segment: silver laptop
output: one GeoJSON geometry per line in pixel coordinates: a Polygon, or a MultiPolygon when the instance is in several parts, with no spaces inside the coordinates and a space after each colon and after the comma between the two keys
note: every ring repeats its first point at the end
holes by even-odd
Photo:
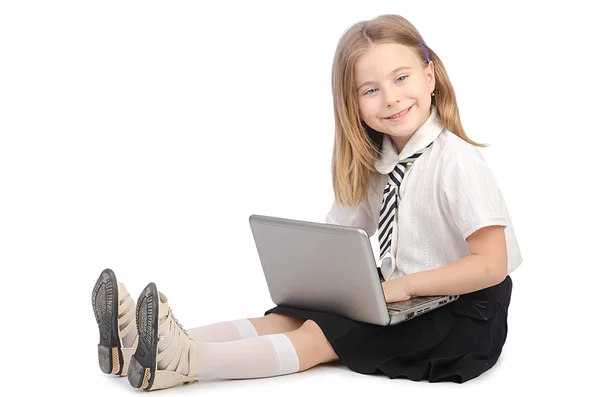
{"type": "Polygon", "coordinates": [[[249,221],[271,298],[276,305],[334,313],[354,320],[383,326],[396,324],[408,320],[456,300],[459,296],[443,296],[415,297],[407,301],[391,303],[386,303],[368,234],[360,228],[296,220],[253,214],[249,221]]]}

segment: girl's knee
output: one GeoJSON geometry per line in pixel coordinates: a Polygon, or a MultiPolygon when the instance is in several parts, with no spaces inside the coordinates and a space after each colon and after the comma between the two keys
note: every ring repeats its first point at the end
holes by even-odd
{"type": "Polygon", "coordinates": [[[304,350],[308,352],[312,359],[316,361],[313,365],[315,364],[328,362],[336,360],[338,357],[325,335],[317,323],[312,320],[306,320],[303,325],[296,331],[301,334],[300,339],[304,341],[303,346],[304,350]]]}
{"type": "Polygon", "coordinates": [[[326,337],[323,332],[319,326],[315,321],[311,320],[306,320],[298,330],[298,332],[304,335],[307,339],[311,341],[310,348],[321,351],[326,351],[328,352],[332,349],[326,337]]]}
{"type": "Polygon", "coordinates": [[[289,332],[296,330],[302,326],[305,320],[301,319],[298,319],[274,313],[271,313],[263,317],[249,319],[257,331],[258,335],[264,335],[289,332]]]}
{"type": "Polygon", "coordinates": [[[305,323],[306,319],[300,319],[279,314],[275,313],[271,313],[264,317],[270,320],[270,322],[286,330],[280,332],[286,332],[298,329],[305,323]]]}
{"type": "Polygon", "coordinates": [[[304,321],[300,329],[311,334],[312,334],[325,337],[321,329],[315,321],[309,319],[305,321],[304,321]]]}

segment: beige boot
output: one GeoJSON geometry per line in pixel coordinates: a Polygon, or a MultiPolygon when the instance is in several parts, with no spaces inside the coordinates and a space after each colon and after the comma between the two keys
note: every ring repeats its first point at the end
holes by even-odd
{"type": "Polygon", "coordinates": [[[100,341],[98,345],[98,359],[101,370],[105,373],[126,376],[131,357],[136,349],[138,341],[137,330],[135,326],[135,305],[123,283],[117,283],[116,277],[112,269],[105,269],[100,275],[94,287],[92,294],[92,303],[95,316],[100,331],[100,341]]]}
{"type": "Polygon", "coordinates": [[[197,371],[197,347],[195,342],[185,331],[177,321],[170,310],[166,296],[158,291],[154,283],[149,283],[138,299],[136,311],[136,321],[140,340],[135,353],[132,358],[128,374],[128,379],[132,387],[147,390],[156,390],[171,387],[176,385],[194,382],[197,371]],[[159,370],[159,361],[162,365],[159,370]]]}

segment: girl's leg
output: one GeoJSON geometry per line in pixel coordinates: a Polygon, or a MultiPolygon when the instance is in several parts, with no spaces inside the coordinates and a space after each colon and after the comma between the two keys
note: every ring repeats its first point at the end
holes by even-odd
{"type": "Polygon", "coordinates": [[[196,341],[216,343],[221,342],[225,342],[243,339],[258,336],[256,330],[252,324],[248,319],[236,319],[238,320],[227,321],[206,325],[194,328],[187,329],[186,332],[196,341]]]}
{"type": "Polygon", "coordinates": [[[186,330],[189,335],[197,342],[209,342],[213,343],[233,341],[253,337],[271,334],[289,332],[298,329],[305,321],[273,313],[263,317],[246,319],[240,319],[216,323],[186,330]]]}
{"type": "MultiPolygon", "coordinates": [[[[161,389],[201,379],[239,379],[269,377],[287,374],[305,370],[318,364],[335,360],[337,357],[317,324],[310,320],[305,321],[299,328],[285,333],[269,334],[224,343],[212,343],[196,341],[186,333],[172,314],[165,295],[158,292],[154,284],[150,283],[143,291],[137,303],[136,321],[140,335],[140,340],[128,374],[130,384],[134,387],[149,390],[161,389]]],[[[262,332],[276,331],[278,326],[285,324],[289,327],[288,319],[269,315],[263,320],[255,320],[262,332]]]]}
{"type": "Polygon", "coordinates": [[[336,360],[337,356],[317,324],[311,320],[307,320],[300,328],[287,333],[271,334],[244,340],[216,344],[197,342],[197,368],[196,377],[200,379],[244,379],[270,377],[304,371],[319,364],[336,360]]]}
{"type": "Polygon", "coordinates": [[[322,363],[326,363],[338,360],[338,357],[317,323],[311,320],[307,320],[299,329],[285,333],[292,343],[298,356],[300,365],[299,370],[301,372],[322,363]]]}
{"type": "Polygon", "coordinates": [[[306,320],[302,319],[298,319],[274,313],[271,313],[265,316],[257,318],[250,318],[249,320],[257,331],[258,335],[265,335],[289,332],[299,329],[303,325],[306,320]]]}

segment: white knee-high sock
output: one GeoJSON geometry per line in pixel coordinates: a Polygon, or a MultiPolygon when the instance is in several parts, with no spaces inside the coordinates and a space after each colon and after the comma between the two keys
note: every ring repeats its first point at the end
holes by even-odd
{"type": "Polygon", "coordinates": [[[191,335],[196,342],[213,342],[211,343],[233,341],[258,336],[258,334],[251,322],[247,319],[240,319],[236,320],[217,323],[185,330],[191,335]]]}
{"type": "Polygon", "coordinates": [[[241,379],[270,377],[298,372],[300,367],[298,356],[289,338],[284,334],[273,334],[244,339],[230,342],[216,343],[196,342],[198,347],[198,379],[241,379]]]}

